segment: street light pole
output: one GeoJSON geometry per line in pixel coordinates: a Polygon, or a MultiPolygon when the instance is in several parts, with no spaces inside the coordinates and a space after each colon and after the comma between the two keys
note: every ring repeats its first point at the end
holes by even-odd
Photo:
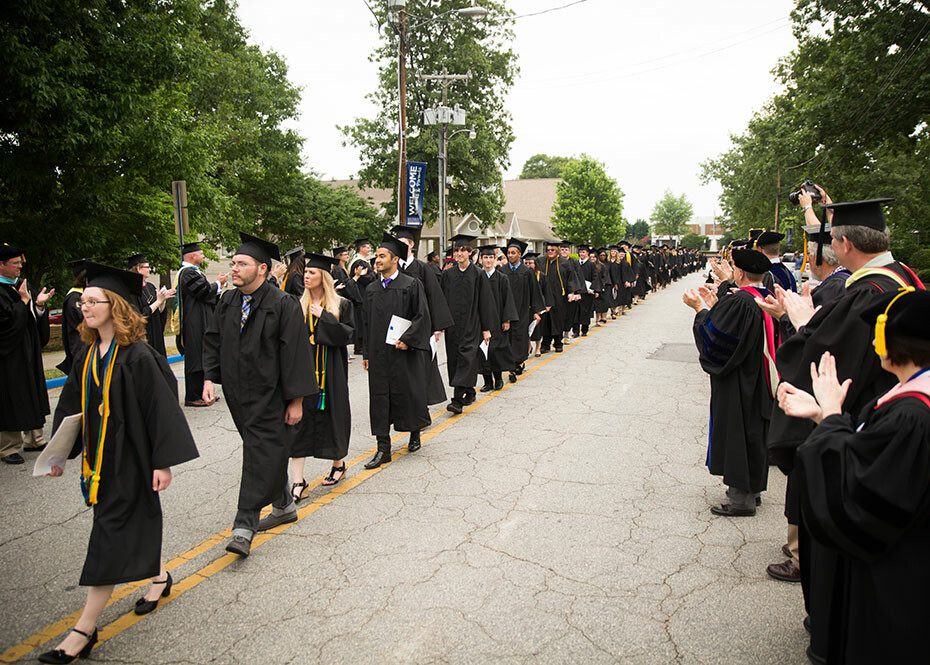
{"type": "Polygon", "coordinates": [[[406,31],[407,17],[404,5],[399,7],[399,13],[398,82],[399,86],[398,171],[397,208],[397,224],[403,224],[405,219],[404,212],[406,196],[405,170],[406,158],[405,149],[406,133],[406,31]]]}

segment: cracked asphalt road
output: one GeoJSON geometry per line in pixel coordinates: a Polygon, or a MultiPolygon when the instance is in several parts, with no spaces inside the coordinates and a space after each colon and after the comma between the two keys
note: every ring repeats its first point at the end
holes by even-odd
{"type": "MultiPolygon", "coordinates": [[[[693,274],[557,356],[544,355],[537,370],[426,440],[420,452],[404,456],[336,496],[256,549],[251,557],[221,566],[222,543],[188,551],[229,527],[237,502],[241,444],[223,401],[209,409],[186,409],[201,453],[200,459],[175,469],[173,484],[163,496],[165,560],[189,553],[172,572],[175,579],[195,582],[140,622],[114,627],[91,658],[114,663],[806,663],[800,587],[769,580],[764,566],[782,560],[784,479],[774,468],[756,518],[712,517],[708,507],[723,500],[723,486],[704,468],[709,390],[691,339],[691,310],[680,303],[680,292],[701,282],[693,274]]],[[[75,464],[70,464],[63,479],[31,478],[32,453],[26,466],[1,468],[3,528],[0,538],[0,612],[4,619],[0,650],[7,650],[82,607],[84,592],[76,586],[90,529],[90,513],[81,501],[75,464]]],[[[368,431],[367,380],[358,360],[349,367],[353,431],[350,459],[375,445],[368,431]]],[[[123,620],[141,591],[130,590],[103,613],[102,625],[123,620]]],[[[307,478],[329,470],[326,461],[308,461],[307,478]]],[[[51,636],[25,660],[57,643],[51,636]]],[[[434,427],[452,417],[437,409],[434,427]]],[[[326,489],[316,486],[310,498],[325,497],[326,489]]]]}

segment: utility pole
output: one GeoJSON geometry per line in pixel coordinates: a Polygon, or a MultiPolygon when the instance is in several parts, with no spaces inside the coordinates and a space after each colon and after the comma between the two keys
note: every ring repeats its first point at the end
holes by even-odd
{"type": "Polygon", "coordinates": [[[781,182],[781,171],[780,166],[777,171],[777,186],[775,198],[775,222],[774,231],[778,233],[779,221],[779,209],[780,201],[779,201],[781,182]]]}
{"type": "Polygon", "coordinates": [[[438,81],[442,87],[442,99],[439,107],[435,109],[426,109],[424,121],[427,125],[434,124],[438,125],[438,214],[440,251],[445,248],[447,237],[447,205],[446,201],[447,141],[446,131],[448,123],[465,125],[465,111],[458,108],[452,109],[447,106],[448,101],[447,96],[448,87],[456,80],[468,80],[472,76],[470,71],[465,74],[448,74],[444,67],[442,74],[433,74],[419,75],[420,79],[438,81]]]}
{"type": "Polygon", "coordinates": [[[406,189],[405,174],[406,156],[405,152],[406,130],[406,36],[407,16],[405,7],[402,3],[398,8],[399,39],[398,54],[399,111],[398,120],[399,125],[398,134],[398,175],[397,198],[397,224],[405,224],[405,211],[406,189]]]}

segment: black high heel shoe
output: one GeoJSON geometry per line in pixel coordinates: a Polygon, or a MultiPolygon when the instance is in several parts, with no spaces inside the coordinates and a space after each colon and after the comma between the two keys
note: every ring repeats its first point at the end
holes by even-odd
{"type": "Polygon", "coordinates": [[[167,579],[163,582],[155,582],[156,584],[165,583],[166,585],[160,596],[160,598],[153,601],[146,600],[144,596],[137,600],[134,610],[136,615],[145,615],[155,610],[160,599],[169,595],[171,591],[173,580],[170,573],[167,573],[167,579]]]}
{"type": "Polygon", "coordinates": [[[87,643],[77,655],[70,655],[62,649],[57,649],[43,653],[38,658],[39,662],[62,665],[73,662],[76,658],[87,658],[98,640],[98,632],[96,628],[90,636],[78,629],[74,628],[71,630],[89,639],[87,643]]]}

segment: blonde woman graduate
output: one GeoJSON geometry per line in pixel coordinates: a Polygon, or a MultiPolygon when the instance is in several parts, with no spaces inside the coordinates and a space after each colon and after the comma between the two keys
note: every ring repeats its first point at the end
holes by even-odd
{"type": "MultiPolygon", "coordinates": [[[[169,486],[172,476],[171,467],[198,457],[196,446],[178,401],[177,380],[164,358],[145,341],[146,320],[128,303],[142,295],[143,275],[87,262],[87,284],[78,303],[85,317],[78,330],[87,347],[79,352],[61,394],[54,418],[55,431],[67,416],[82,414],[82,426],[69,457],[81,456],[81,489],[86,503],[93,508],[93,522],[80,585],[89,587],[84,610],[69,635],[53,650],[38,657],[43,663],[68,663],[79,657],[87,657],[97,640],[97,621],[116,585],[151,577],[152,585],[137,602],[135,612],[142,615],[155,609],[160,598],[170,595],[172,580],[162,561],[162,516],[159,493],[169,486]]],[[[62,476],[62,468],[53,465],[50,476],[62,476]]]]}
{"type": "Polygon", "coordinates": [[[323,486],[335,485],[345,477],[346,467],[344,459],[347,455],[351,430],[351,419],[348,390],[347,345],[354,337],[354,316],[352,303],[337,294],[331,271],[339,259],[311,253],[307,254],[301,305],[310,342],[312,363],[311,369],[320,393],[304,397],[303,415],[291,453],[291,492],[296,503],[304,498],[308,485],[304,477],[305,458],[311,457],[333,461],[330,472],[322,481],[323,486]]]}

